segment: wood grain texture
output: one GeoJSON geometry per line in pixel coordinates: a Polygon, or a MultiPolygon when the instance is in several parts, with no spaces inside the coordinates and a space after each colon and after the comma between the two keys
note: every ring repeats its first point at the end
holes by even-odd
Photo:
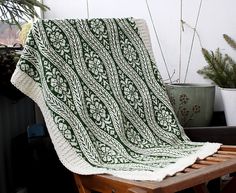
{"type": "MultiPolygon", "coordinates": [[[[236,158],[233,153],[236,153],[236,146],[224,146],[226,145],[220,147],[220,152],[201,160],[196,161],[193,165],[183,170],[183,172],[179,172],[175,175],[167,178],[160,182],[152,181],[136,181],[128,180],[108,175],[96,175],[86,176],[74,174],[75,179],[82,193],[90,193],[91,190],[99,192],[108,193],[122,193],[126,192],[135,193],[172,193],[186,189],[192,187],[198,193],[207,193],[207,189],[204,184],[214,179],[233,172],[236,172],[236,158]]],[[[235,183],[229,183],[231,187],[235,186],[235,183]]]]}

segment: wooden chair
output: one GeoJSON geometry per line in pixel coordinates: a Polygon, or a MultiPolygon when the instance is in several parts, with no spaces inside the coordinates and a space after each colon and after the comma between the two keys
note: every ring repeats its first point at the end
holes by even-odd
{"type": "MultiPolygon", "coordinates": [[[[202,160],[198,160],[191,166],[186,168],[182,171],[175,174],[175,175],[166,177],[163,181],[159,182],[155,181],[137,181],[124,179],[116,177],[109,175],[84,175],[74,174],[75,181],[77,186],[80,193],[100,192],[107,193],[171,193],[183,190],[188,188],[193,187],[196,192],[201,193],[206,193],[207,189],[205,185],[207,183],[211,180],[232,173],[236,172],[236,146],[230,146],[222,145],[218,152],[202,160]]],[[[39,100],[42,96],[38,97],[35,93],[38,93],[39,90],[41,94],[44,92],[39,89],[38,84],[33,88],[37,88],[37,92],[33,92],[34,90],[28,92],[33,93],[31,97],[40,102],[37,102],[42,105],[42,109],[47,109],[45,104],[39,100]]],[[[225,190],[229,192],[231,191],[231,187],[235,184],[235,177],[233,180],[225,190]]],[[[146,47],[150,49],[150,40],[149,43],[146,36],[144,40],[146,47]]],[[[21,82],[26,83],[28,79],[22,79],[21,82]]],[[[53,112],[48,111],[44,114],[46,115],[53,112]]],[[[139,25],[142,25],[142,21],[136,23],[139,25]]],[[[28,90],[27,86],[25,91],[27,94],[28,90]]],[[[52,122],[53,118],[47,119],[52,122]]],[[[31,86],[36,84],[35,83],[29,86],[32,90],[31,86]]],[[[53,128],[58,126],[53,124],[53,128]]],[[[64,109],[61,107],[60,112],[64,109]]],[[[53,134],[54,130],[50,130],[53,134]]],[[[19,74],[17,76],[21,77],[19,74]]],[[[43,76],[43,81],[45,78],[43,76]]],[[[57,104],[53,105],[56,106],[57,104]]],[[[61,141],[64,142],[65,140],[61,141]]]]}
{"type": "MultiPolygon", "coordinates": [[[[194,164],[180,172],[177,173],[173,176],[165,178],[162,182],[148,181],[136,181],[128,180],[116,177],[109,175],[94,175],[86,176],[74,174],[75,181],[77,186],[80,193],[89,193],[94,191],[98,192],[107,193],[172,193],[186,189],[192,187],[196,193],[207,193],[206,183],[216,178],[232,173],[236,171],[236,146],[222,145],[218,152],[213,155],[209,156],[203,160],[197,160],[194,164]]],[[[226,193],[236,193],[236,178],[232,176],[232,180],[224,187],[223,192],[226,193]]]]}

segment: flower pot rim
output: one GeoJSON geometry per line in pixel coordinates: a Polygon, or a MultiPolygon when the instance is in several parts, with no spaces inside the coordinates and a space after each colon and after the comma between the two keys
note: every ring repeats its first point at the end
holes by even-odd
{"type": "Polygon", "coordinates": [[[201,88],[205,87],[204,88],[206,87],[213,88],[215,87],[215,85],[204,83],[169,83],[165,85],[168,85],[166,86],[179,87],[194,87],[198,88],[197,87],[201,88]]]}
{"type": "Polygon", "coordinates": [[[236,88],[228,88],[218,87],[222,90],[229,91],[236,91],[236,88]]]}

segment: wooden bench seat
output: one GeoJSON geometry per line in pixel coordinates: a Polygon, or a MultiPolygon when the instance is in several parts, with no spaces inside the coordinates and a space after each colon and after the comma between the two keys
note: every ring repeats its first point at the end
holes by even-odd
{"type": "MultiPolygon", "coordinates": [[[[93,191],[105,193],[172,193],[192,187],[196,193],[204,193],[208,192],[206,187],[206,183],[213,179],[218,178],[227,174],[236,172],[236,146],[222,145],[218,151],[218,152],[202,160],[197,160],[194,164],[180,172],[176,173],[174,176],[170,176],[166,177],[163,181],[159,182],[153,181],[138,181],[128,180],[109,175],[90,175],[86,176],[82,175],[74,174],[75,181],[80,193],[89,193],[93,191]]],[[[224,189],[225,193],[236,192],[236,182],[235,178],[233,178],[224,189]]]]}

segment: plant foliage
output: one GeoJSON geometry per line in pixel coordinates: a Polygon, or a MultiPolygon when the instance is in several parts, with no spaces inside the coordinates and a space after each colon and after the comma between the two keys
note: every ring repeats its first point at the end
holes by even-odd
{"type": "MultiPolygon", "coordinates": [[[[202,53],[208,65],[204,67],[200,70],[198,70],[198,73],[202,75],[206,78],[211,80],[217,85],[220,87],[225,88],[236,88],[236,62],[227,54],[222,54],[219,48],[214,52],[203,48],[202,53]]],[[[223,36],[225,40],[232,48],[236,50],[236,42],[231,38],[228,35],[224,34],[223,36]]]]}
{"type": "Polygon", "coordinates": [[[39,16],[35,10],[35,7],[38,7],[42,9],[42,11],[45,11],[49,9],[50,8],[37,0],[0,0],[0,21],[7,23],[11,25],[17,25],[21,30],[20,23],[22,21],[27,21],[27,19],[31,19],[35,17],[39,17],[39,16]]]}
{"type": "Polygon", "coordinates": [[[226,34],[223,34],[223,36],[226,42],[235,50],[236,50],[236,43],[231,37],[226,34]]]}

